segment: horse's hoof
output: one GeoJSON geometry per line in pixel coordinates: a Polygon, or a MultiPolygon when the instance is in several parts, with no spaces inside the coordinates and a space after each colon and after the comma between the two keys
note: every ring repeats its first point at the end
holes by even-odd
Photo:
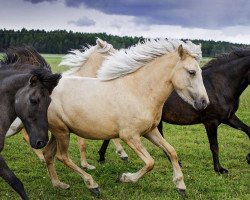
{"type": "Polygon", "coordinates": [[[249,153],[246,157],[247,163],[250,164],[250,155],[249,153]]]}
{"type": "Polygon", "coordinates": [[[91,188],[89,189],[91,193],[95,195],[95,196],[99,196],[100,194],[100,188],[98,187],[96,188],[91,188]]]}
{"type": "Polygon", "coordinates": [[[55,189],[56,188],[65,190],[70,188],[70,185],[66,184],[62,182],[58,182],[60,183],[54,184],[55,189]]]}
{"type": "Polygon", "coordinates": [[[89,170],[93,170],[97,168],[96,167],[92,165],[88,164],[81,164],[82,168],[89,170]]]}
{"type": "Polygon", "coordinates": [[[106,162],[105,158],[101,158],[97,161],[101,164],[104,164],[106,162]]]}
{"type": "Polygon", "coordinates": [[[118,176],[115,182],[117,183],[121,183],[122,181],[121,182],[122,174],[118,176]]]}
{"type": "Polygon", "coordinates": [[[123,161],[128,162],[128,157],[121,157],[121,161],[122,159],[123,161]]]}
{"type": "Polygon", "coordinates": [[[180,197],[185,198],[186,194],[185,189],[183,189],[177,188],[177,191],[180,197]]]}
{"type": "Polygon", "coordinates": [[[228,174],[228,170],[222,167],[217,170],[214,170],[219,174],[228,174]]]}

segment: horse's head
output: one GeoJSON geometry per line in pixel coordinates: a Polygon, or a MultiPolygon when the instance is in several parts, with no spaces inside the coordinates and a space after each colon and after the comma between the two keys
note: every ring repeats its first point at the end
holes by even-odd
{"type": "Polygon", "coordinates": [[[176,65],[173,72],[172,81],[174,88],[181,98],[193,106],[195,109],[200,110],[205,109],[209,103],[208,95],[204,86],[200,68],[195,56],[190,54],[186,49],[185,50],[181,44],[178,48],[178,50],[179,60],[176,65]]]}
{"type": "Polygon", "coordinates": [[[16,95],[15,100],[15,108],[17,116],[21,119],[28,134],[30,139],[30,145],[34,148],[38,149],[43,147],[47,144],[48,140],[48,127],[47,114],[47,110],[51,101],[50,96],[52,91],[57,84],[62,75],[58,74],[53,74],[47,70],[41,69],[36,69],[31,72],[29,78],[28,83],[24,87],[20,89],[16,95]]]}

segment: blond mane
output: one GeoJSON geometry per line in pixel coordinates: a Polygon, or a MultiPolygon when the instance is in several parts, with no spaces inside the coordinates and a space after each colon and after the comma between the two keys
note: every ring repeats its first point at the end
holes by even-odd
{"type": "MultiPolygon", "coordinates": [[[[113,46],[105,41],[101,40],[102,39],[97,38],[95,46],[88,45],[88,46],[78,50],[70,50],[68,54],[67,54],[63,57],[61,63],[60,62],[59,66],[66,66],[70,68],[73,68],[73,71],[77,71],[89,58],[94,52],[105,53],[109,52],[112,48],[113,50],[113,46]]],[[[72,71],[71,69],[70,71],[72,71]]]]}
{"type": "Polygon", "coordinates": [[[155,58],[176,51],[181,44],[186,51],[191,55],[195,57],[197,60],[201,59],[202,55],[201,49],[201,45],[196,45],[190,41],[184,42],[180,40],[168,39],[149,39],[144,42],[135,45],[128,49],[123,49],[118,51],[107,57],[107,58],[103,63],[101,67],[98,71],[97,76],[100,80],[110,80],[118,78],[134,72],[155,58]]]}

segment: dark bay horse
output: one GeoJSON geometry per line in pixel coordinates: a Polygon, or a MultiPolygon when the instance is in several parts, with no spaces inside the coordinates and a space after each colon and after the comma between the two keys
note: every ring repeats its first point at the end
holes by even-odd
{"type": "MultiPolygon", "coordinates": [[[[217,133],[218,126],[222,123],[243,131],[250,137],[250,127],[242,122],[235,114],[239,106],[239,97],[249,84],[250,80],[250,49],[238,49],[227,55],[222,55],[206,64],[202,69],[202,73],[204,84],[210,100],[210,104],[204,111],[197,111],[190,106],[178,96],[176,92],[173,92],[165,103],[163,109],[162,118],[158,128],[163,135],[162,125],[162,121],[173,124],[182,125],[204,124],[210,144],[210,148],[213,156],[214,170],[219,173],[228,173],[228,170],[222,167],[219,160],[219,151],[217,133]]],[[[99,151],[100,157],[100,161],[105,161],[105,154],[109,141],[105,139],[99,151]]],[[[248,153],[247,159],[249,164],[250,157],[248,153]]]]}
{"type": "MultiPolygon", "coordinates": [[[[30,145],[36,149],[44,147],[48,141],[48,129],[47,110],[51,100],[50,95],[52,91],[57,84],[62,75],[58,74],[52,74],[49,66],[41,56],[32,48],[24,47],[26,48],[14,48],[7,50],[5,57],[0,63],[0,92],[1,96],[0,101],[0,153],[4,147],[5,135],[13,121],[18,117],[21,119],[30,137],[30,145]],[[32,65],[27,63],[32,63],[32,65]]],[[[20,195],[22,199],[28,199],[22,183],[11,170],[6,163],[1,154],[0,155],[0,176],[20,195]]]]}

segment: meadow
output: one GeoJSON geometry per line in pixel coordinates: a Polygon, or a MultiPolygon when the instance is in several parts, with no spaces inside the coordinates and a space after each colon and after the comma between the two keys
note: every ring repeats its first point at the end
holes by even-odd
{"type": "MultiPolygon", "coordinates": [[[[146,200],[155,199],[167,199],[171,200],[179,198],[172,180],[172,167],[170,163],[166,158],[162,151],[147,141],[143,139],[143,142],[152,156],[155,158],[155,168],[136,183],[129,183],[123,184],[115,182],[119,174],[123,172],[134,172],[141,168],[143,163],[124,143],[122,143],[129,156],[129,162],[126,163],[118,158],[115,153],[113,144],[110,145],[106,155],[108,161],[104,164],[98,163],[98,149],[103,141],[87,141],[88,146],[87,153],[89,163],[96,166],[95,170],[87,170],[93,177],[99,185],[101,189],[101,195],[94,198],[85,185],[80,176],[71,171],[58,161],[56,161],[56,166],[60,179],[66,183],[70,184],[71,188],[67,190],[61,190],[53,188],[46,168],[44,163],[40,162],[30,148],[23,140],[21,133],[6,139],[5,147],[2,153],[9,166],[22,181],[30,198],[36,200],[40,199],[43,200],[94,199],[113,200],[117,199],[122,200],[133,200],[142,199],[146,200]]],[[[181,126],[170,125],[165,123],[164,128],[165,137],[175,148],[182,163],[182,167],[187,188],[187,195],[186,199],[194,200],[198,199],[202,200],[231,199],[245,200],[250,199],[250,167],[246,162],[245,158],[249,150],[249,140],[246,134],[238,130],[233,129],[225,125],[220,126],[218,132],[218,136],[220,151],[221,165],[229,170],[229,175],[218,175],[213,171],[212,158],[206,133],[203,125],[181,126]]],[[[248,87],[242,95],[239,109],[237,113],[238,117],[249,126],[250,122],[250,88],[248,87]]],[[[0,178],[0,200],[19,199],[18,195],[0,178]]],[[[62,72],[67,68],[57,67],[62,55],[43,55],[52,67],[54,72],[62,72]]],[[[76,138],[73,133],[71,137],[70,154],[75,163],[80,165],[79,158],[79,152],[76,143],[76,138]]],[[[206,58],[203,62],[203,64],[210,59],[206,58]]]]}

